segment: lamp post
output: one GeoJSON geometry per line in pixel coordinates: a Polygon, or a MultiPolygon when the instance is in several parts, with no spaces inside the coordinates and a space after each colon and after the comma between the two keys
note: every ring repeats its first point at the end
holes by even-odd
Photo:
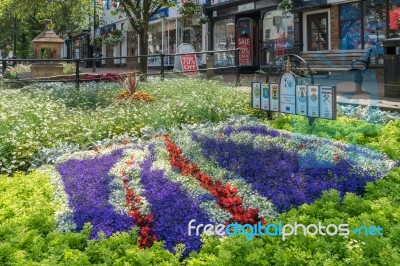
{"type": "MultiPolygon", "coordinates": [[[[95,56],[95,51],[96,43],[95,45],[96,31],[96,0],[93,0],[93,51],[92,55],[93,59],[95,56]]],[[[94,58],[93,63],[92,73],[96,73],[96,61],[94,58]]]]}

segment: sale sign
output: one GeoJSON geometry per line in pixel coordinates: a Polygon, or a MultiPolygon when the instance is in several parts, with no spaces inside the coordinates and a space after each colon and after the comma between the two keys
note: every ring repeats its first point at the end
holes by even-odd
{"type": "Polygon", "coordinates": [[[239,64],[242,65],[251,65],[251,55],[250,42],[250,38],[248,37],[239,37],[238,39],[239,57],[239,64]]]}
{"type": "Polygon", "coordinates": [[[189,75],[197,75],[198,68],[196,55],[194,54],[184,54],[186,55],[181,55],[181,60],[182,70],[184,74],[189,75]]]}

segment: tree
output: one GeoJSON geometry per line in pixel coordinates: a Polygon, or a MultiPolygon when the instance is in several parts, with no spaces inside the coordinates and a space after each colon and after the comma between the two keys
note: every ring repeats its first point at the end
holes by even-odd
{"type": "Polygon", "coordinates": [[[44,28],[42,21],[45,19],[51,19],[53,22],[53,28],[59,36],[66,36],[68,32],[77,33],[81,32],[83,29],[87,29],[89,25],[88,17],[90,17],[93,4],[92,0],[36,0],[33,4],[31,0],[0,0],[0,32],[6,32],[7,36],[0,38],[0,47],[10,49],[11,45],[9,38],[9,33],[12,28],[10,18],[16,18],[18,27],[17,38],[17,57],[28,56],[30,48],[30,43],[44,28]]]}
{"type": "MultiPolygon", "coordinates": [[[[172,7],[176,5],[176,1],[172,0],[120,0],[120,5],[122,9],[129,21],[131,26],[134,30],[139,36],[139,43],[140,55],[148,55],[149,26],[150,20],[156,16],[159,11],[163,8],[168,8],[172,7]]],[[[140,64],[141,72],[145,74],[147,73],[147,69],[148,61],[146,57],[140,57],[140,64]]]]}

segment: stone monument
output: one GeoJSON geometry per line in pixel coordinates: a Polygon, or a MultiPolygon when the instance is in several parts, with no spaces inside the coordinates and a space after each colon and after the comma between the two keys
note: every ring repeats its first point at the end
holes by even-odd
{"type": "MultiPolygon", "coordinates": [[[[54,31],[50,29],[51,20],[47,19],[44,20],[45,26],[45,30],[36,37],[31,43],[31,45],[34,51],[34,59],[61,59],[61,51],[64,40],[57,36],[54,31]]],[[[44,77],[63,75],[63,66],[61,62],[54,62],[50,61],[48,62],[43,62],[33,63],[31,67],[31,78],[34,79],[44,77]]]]}

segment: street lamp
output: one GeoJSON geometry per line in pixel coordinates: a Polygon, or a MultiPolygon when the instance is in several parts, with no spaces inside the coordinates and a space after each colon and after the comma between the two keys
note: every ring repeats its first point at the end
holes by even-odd
{"type": "MultiPolygon", "coordinates": [[[[92,58],[96,57],[95,56],[95,47],[96,29],[96,0],[93,0],[93,41],[92,58]]],[[[92,72],[95,73],[96,71],[96,61],[94,58],[93,63],[93,67],[92,72]]]]}

